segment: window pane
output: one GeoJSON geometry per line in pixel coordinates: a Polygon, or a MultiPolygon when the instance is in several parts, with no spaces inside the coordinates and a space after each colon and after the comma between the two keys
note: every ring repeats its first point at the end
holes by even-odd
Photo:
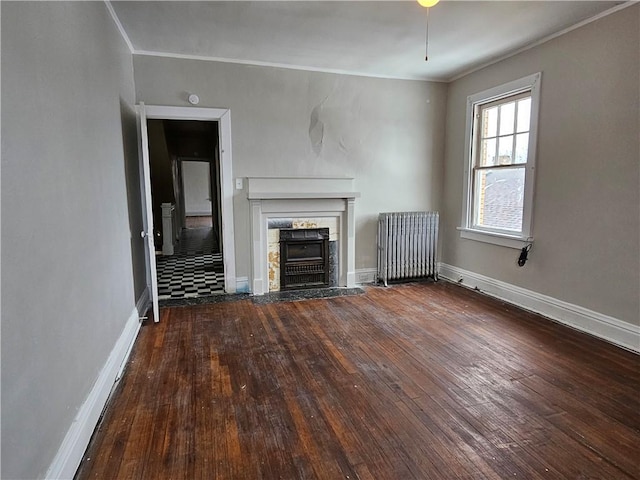
{"type": "Polygon", "coordinates": [[[529,131],[530,126],[531,104],[531,97],[518,101],[517,126],[517,132],[524,132],[529,131]]]}
{"type": "Polygon", "coordinates": [[[526,163],[528,155],[528,149],[529,135],[530,134],[526,133],[516,135],[516,140],[515,163],[526,163]]]}
{"type": "Polygon", "coordinates": [[[498,164],[503,165],[512,163],[513,136],[499,137],[498,148],[498,164]]]}
{"type": "Polygon", "coordinates": [[[515,107],[515,102],[509,102],[511,103],[504,104],[500,106],[500,126],[499,135],[505,135],[514,133],[515,107]]]}
{"type": "Polygon", "coordinates": [[[493,137],[497,136],[498,116],[498,107],[494,107],[483,110],[482,121],[483,122],[482,133],[483,138],[489,137],[493,137]]]}
{"type": "Polygon", "coordinates": [[[516,232],[522,232],[525,168],[502,168],[476,171],[475,196],[475,214],[474,224],[478,227],[516,232]]]}
{"type": "Polygon", "coordinates": [[[482,143],[480,162],[480,166],[491,166],[496,165],[496,139],[483,140],[482,143]]]}

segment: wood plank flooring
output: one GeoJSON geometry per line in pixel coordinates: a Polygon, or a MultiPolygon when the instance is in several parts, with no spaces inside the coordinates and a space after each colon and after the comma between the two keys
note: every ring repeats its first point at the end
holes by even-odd
{"type": "Polygon", "coordinates": [[[640,479],[640,356],[450,283],[438,282],[367,288],[365,295],[259,305],[247,300],[209,305],[161,309],[161,323],[143,325],[129,364],[78,471],[77,479],[506,479],[640,479]]]}

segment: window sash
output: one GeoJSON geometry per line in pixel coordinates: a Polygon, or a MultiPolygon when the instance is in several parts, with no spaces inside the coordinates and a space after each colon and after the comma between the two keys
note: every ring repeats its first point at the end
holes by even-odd
{"type": "Polygon", "coordinates": [[[526,167],[522,164],[493,167],[489,167],[475,170],[474,177],[473,195],[474,199],[472,225],[473,229],[496,233],[505,233],[511,235],[516,235],[522,233],[524,217],[524,187],[526,180],[526,167]],[[504,184],[512,184],[508,190],[497,194],[501,198],[492,197],[492,192],[504,184]],[[489,175],[495,172],[499,178],[498,182],[486,184],[489,175]],[[480,173],[486,173],[482,179],[480,173]],[[504,211],[506,206],[508,212],[504,211]]]}
{"type": "MultiPolygon", "coordinates": [[[[464,198],[460,231],[463,238],[492,243],[515,248],[522,242],[531,243],[534,179],[534,171],[536,152],[540,87],[540,82],[542,74],[539,72],[472,95],[467,98],[467,122],[465,138],[466,150],[464,198]],[[528,138],[522,137],[520,148],[522,153],[524,141],[528,139],[526,161],[501,165],[480,165],[478,137],[473,135],[479,128],[478,108],[482,107],[486,109],[510,101],[518,101],[529,96],[531,97],[530,105],[528,138]],[[524,169],[524,192],[522,214],[522,227],[520,231],[487,228],[475,223],[475,179],[480,171],[493,169],[497,172],[509,168],[517,168],[524,169]]],[[[515,126],[514,135],[527,132],[523,129],[518,130],[518,115],[514,112],[515,126]]],[[[517,161],[518,152],[512,150],[513,159],[517,161]]],[[[499,130],[494,138],[499,138],[499,130]]],[[[521,124],[526,128],[526,121],[521,124]]]]}
{"type": "MultiPolygon", "coordinates": [[[[480,176],[478,172],[485,172],[489,174],[494,171],[523,170],[522,179],[526,182],[525,162],[517,162],[516,151],[516,143],[518,135],[529,134],[529,130],[518,132],[518,101],[531,97],[531,91],[528,89],[517,94],[507,95],[486,103],[480,103],[475,106],[475,119],[474,140],[472,150],[472,156],[473,160],[471,193],[472,203],[470,225],[474,229],[492,232],[503,232],[511,235],[523,233],[524,202],[514,201],[517,192],[506,191],[502,192],[502,198],[491,198],[491,194],[486,191],[492,186],[485,188],[478,184],[481,178],[486,181],[488,175],[480,176]],[[495,119],[495,135],[487,136],[482,134],[490,129],[485,123],[485,111],[497,107],[497,113],[495,119]],[[503,126],[502,107],[510,104],[514,104],[511,122],[509,133],[501,134],[503,126]],[[483,143],[486,139],[495,139],[492,164],[483,164],[483,143]],[[500,146],[500,139],[507,139],[511,145],[508,163],[501,163],[500,146]],[[491,199],[490,203],[485,203],[487,198],[491,199]],[[485,217],[491,220],[484,223],[485,217]]],[[[511,188],[517,188],[518,179],[511,178],[509,183],[516,183],[511,188]]],[[[527,159],[529,146],[527,145],[527,159]]],[[[491,155],[485,151],[484,155],[491,155]]],[[[494,186],[493,191],[498,187],[494,186]]]]}
{"type": "Polygon", "coordinates": [[[472,150],[474,168],[491,167],[501,165],[503,163],[495,163],[495,161],[500,162],[500,146],[503,142],[500,140],[508,140],[510,144],[510,152],[508,165],[521,164],[527,164],[529,147],[527,138],[526,158],[525,161],[518,161],[517,155],[518,151],[518,141],[524,135],[530,136],[531,116],[531,106],[529,116],[528,129],[518,129],[520,101],[531,98],[531,89],[527,89],[521,92],[501,97],[495,100],[484,103],[479,103],[475,105],[473,134],[474,140],[472,150]],[[514,103],[514,108],[512,124],[512,131],[508,133],[501,133],[501,129],[502,111],[501,107],[510,103],[514,103]],[[485,135],[482,133],[488,129],[484,124],[484,112],[497,107],[495,135],[485,135]],[[494,161],[494,165],[483,165],[483,146],[484,142],[493,140],[496,142],[493,147],[494,161]]]}

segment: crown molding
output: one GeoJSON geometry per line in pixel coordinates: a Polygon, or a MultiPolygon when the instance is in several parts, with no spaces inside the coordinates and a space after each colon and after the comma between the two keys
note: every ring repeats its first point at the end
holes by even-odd
{"type": "Polygon", "coordinates": [[[104,0],[105,5],[111,16],[115,24],[123,39],[128,47],[128,48],[132,55],[136,52],[131,41],[126,32],[115,11],[109,0],[104,0]]]}
{"type": "Polygon", "coordinates": [[[277,68],[293,70],[333,74],[385,79],[396,80],[431,82],[446,83],[446,80],[440,79],[405,76],[396,76],[338,69],[314,67],[281,63],[220,57],[162,52],[142,50],[133,50],[133,55],[146,56],[203,61],[244,65],[277,68]]]}

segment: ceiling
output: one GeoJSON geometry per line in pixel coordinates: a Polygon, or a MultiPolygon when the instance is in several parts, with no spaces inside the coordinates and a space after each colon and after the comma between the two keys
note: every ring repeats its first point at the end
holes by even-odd
{"type": "Polygon", "coordinates": [[[622,1],[475,1],[444,0],[429,10],[429,60],[425,63],[426,10],[412,0],[401,1],[256,1],[198,2],[112,1],[112,6],[136,53],[154,54],[208,59],[380,77],[448,81],[551,36],[611,9],[618,9],[622,1]]]}

